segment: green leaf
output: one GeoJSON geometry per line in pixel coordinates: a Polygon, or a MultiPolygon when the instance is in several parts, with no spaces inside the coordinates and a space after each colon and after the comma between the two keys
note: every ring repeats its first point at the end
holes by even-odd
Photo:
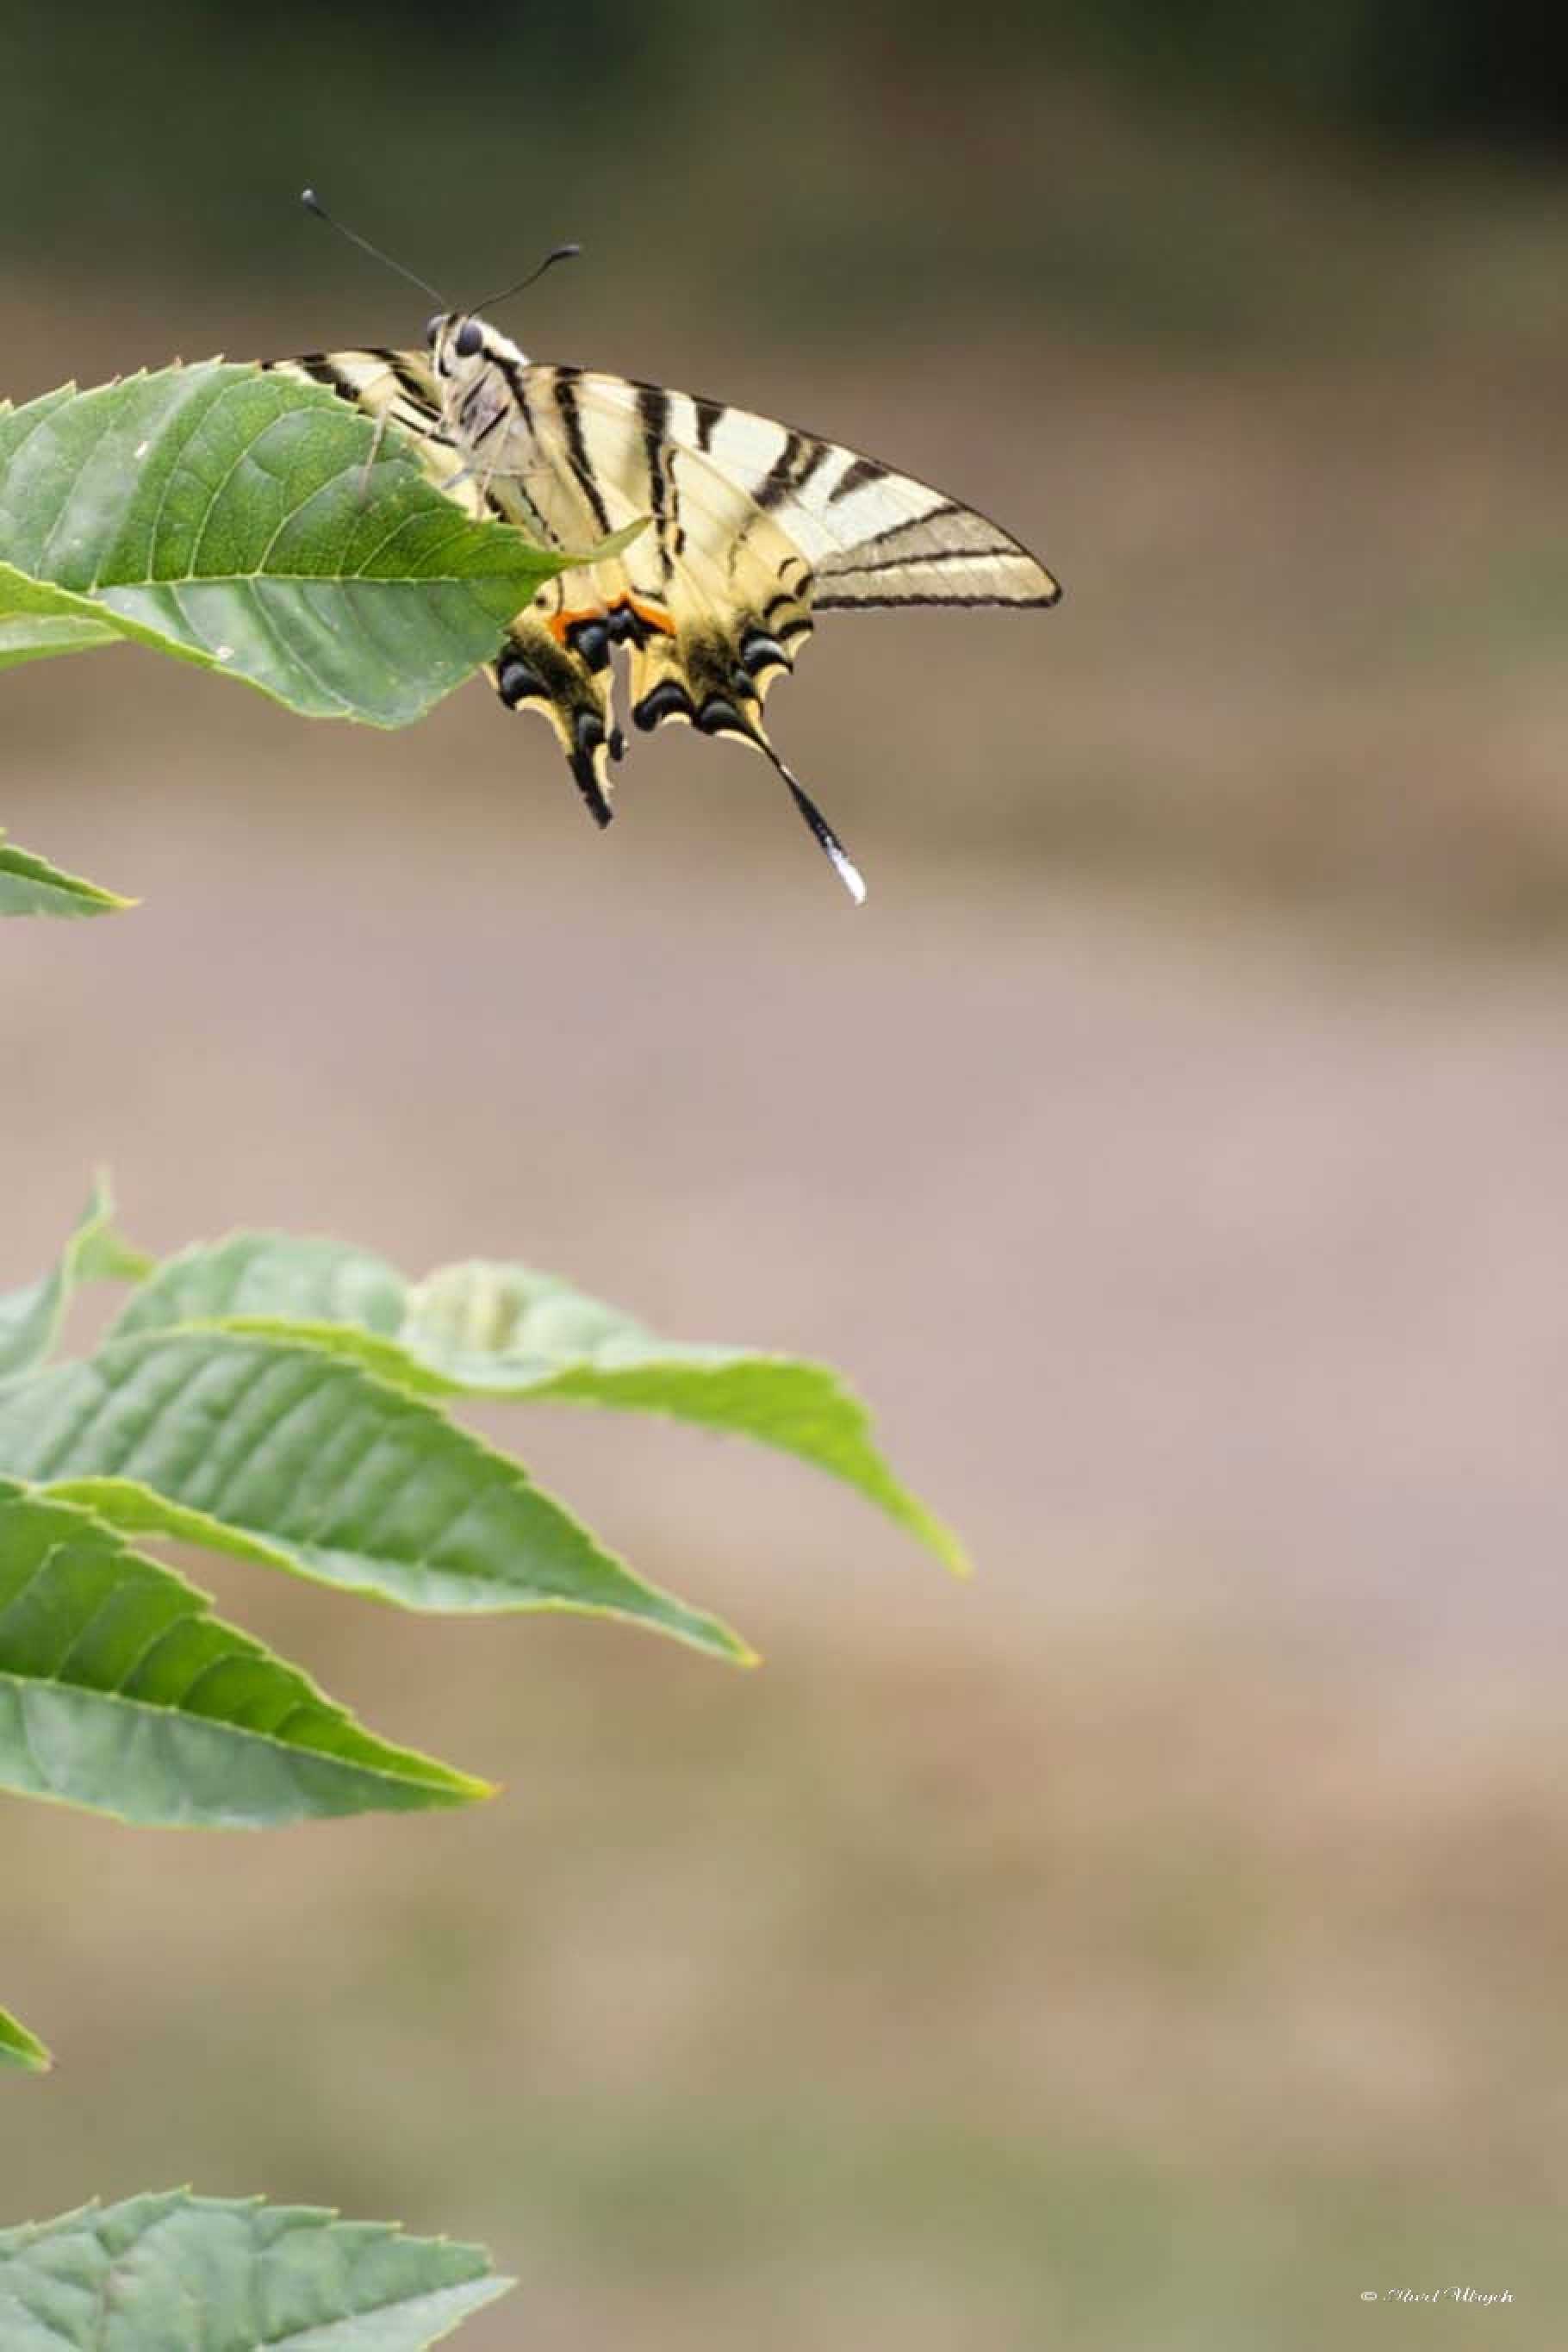
{"type": "Polygon", "coordinates": [[[21,2022],[6,2011],[0,2009],[0,2066],[8,2066],[37,2073],[47,2071],[53,2062],[48,2051],[21,2022]]]}
{"type": "Polygon", "coordinates": [[[91,598],[49,582],[35,579],[11,562],[0,560],[0,649],[6,656],[3,667],[17,667],[24,661],[133,642],[147,643],[161,650],[176,651],[159,636],[110,614],[91,598]]]}
{"type": "Polygon", "coordinates": [[[369,1811],[416,1811],[471,1801],[491,1793],[486,1785],[432,1759],[376,1739],[301,1674],[210,1612],[208,1600],[169,1569],[137,1553],[80,1505],[0,1478],[0,1788],[68,1802],[144,1825],[256,1828],[369,1811]]]}
{"type": "Polygon", "coordinates": [[[354,718],[391,728],[416,719],[495,652],[505,625],[546,579],[576,559],[537,550],[511,527],[470,520],[426,479],[412,443],[390,430],[377,446],[370,420],[327,390],[257,368],[212,362],[141,375],[80,394],[69,386],[0,415],[0,622],[17,657],[112,632],[236,677],[308,716],[354,718]]]}
{"type": "Polygon", "coordinates": [[[748,1648],[721,1622],[635,1577],[514,1463],[451,1424],[434,1408],[316,1346],[219,1329],[181,1329],[114,1339],[89,1361],[64,1365],[0,1389],[0,1468],[85,1501],[123,1530],[179,1536],[413,1608],[444,1612],[560,1610],[631,1619],[714,1654],[747,1661],[748,1648]]]}
{"type": "MultiPolygon", "coordinates": [[[[40,857],[7,842],[0,827],[0,917],[38,915],[66,918],[92,916],[124,909],[138,903],[56,868],[40,857]]],[[[0,647],[0,666],[4,666],[4,651],[0,647]]]]}
{"type": "Polygon", "coordinates": [[[516,1265],[470,1262],[440,1269],[412,1286],[382,1260],[331,1242],[244,1234],[173,1257],[128,1302],[115,1328],[121,1333],[205,1322],[329,1347],[416,1394],[550,1399],[660,1413],[783,1449],[847,1482],[961,1574],[969,1565],[958,1538],[897,1479],[875,1444],[867,1410],[831,1370],[813,1362],[752,1351],[661,1340],[626,1313],[588,1297],[561,1280],[516,1265]]]}
{"type": "Polygon", "coordinates": [[[560,1280],[515,1265],[472,1261],[437,1270],[411,1291],[401,1339],[414,1362],[461,1393],[510,1393],[653,1412],[752,1438],[793,1454],[851,1484],[961,1573],[968,1567],[958,1539],[897,1480],[874,1444],[867,1410],[832,1370],[810,1361],[724,1347],[673,1342],[656,1338],[630,1316],[580,1293],[560,1280]]]}
{"type": "MultiPolygon", "coordinates": [[[[28,661],[118,645],[126,642],[121,632],[106,622],[70,611],[19,606],[0,617],[0,668],[16,667],[28,661]]],[[[23,576],[8,567],[0,567],[0,597],[19,596],[23,576]]]]}
{"type": "Polygon", "coordinates": [[[113,1338],[238,1317],[275,1317],[300,1322],[347,1327],[395,1339],[406,1316],[409,1284],[397,1268],[375,1255],[323,1238],[241,1232],[215,1244],[195,1245],[159,1263],[125,1303],[111,1329],[113,1338]]]}
{"type": "Polygon", "coordinates": [[[492,2273],[482,2247],[406,2236],[391,2225],[350,2222],[318,2209],[197,2197],[183,2189],[80,2209],[58,2219],[0,2231],[0,2339],[8,2352],[421,2352],[516,2284],[492,2273]]]}
{"type": "Polygon", "coordinates": [[[19,1291],[0,1295],[0,1381],[39,1364],[52,1347],[74,1288],[89,1280],[142,1280],[154,1263],[122,1242],[112,1228],[112,1203],[106,1177],[100,1175],[86,1210],[54,1269],[38,1282],[19,1291]]]}

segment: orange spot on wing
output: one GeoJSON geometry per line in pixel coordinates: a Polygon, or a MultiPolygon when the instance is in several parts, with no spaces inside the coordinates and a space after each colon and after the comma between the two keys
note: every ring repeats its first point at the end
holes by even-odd
{"type": "Polygon", "coordinates": [[[674,624],[667,608],[640,599],[635,595],[628,593],[616,601],[628,608],[647,626],[660,633],[671,635],[675,635],[674,624]]]}
{"type": "Polygon", "coordinates": [[[589,607],[574,608],[559,610],[548,616],[547,626],[562,648],[565,650],[568,631],[578,623],[596,617],[603,617],[605,608],[598,605],[589,607]]]}
{"type": "Polygon", "coordinates": [[[627,593],[612,600],[610,604],[560,609],[548,616],[546,625],[559,645],[565,650],[570,630],[584,620],[605,617],[610,611],[626,608],[650,630],[670,636],[675,635],[674,622],[666,607],[627,593]]]}

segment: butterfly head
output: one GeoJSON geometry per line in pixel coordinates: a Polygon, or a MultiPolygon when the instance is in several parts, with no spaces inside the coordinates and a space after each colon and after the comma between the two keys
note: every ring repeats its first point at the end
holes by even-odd
{"type": "MultiPolygon", "coordinates": [[[[470,383],[489,365],[499,363],[505,371],[528,364],[520,349],[479,315],[479,310],[523,291],[557,263],[580,254],[581,247],[572,241],[553,247],[524,278],[486,299],[485,303],[465,312],[439,310],[427,320],[425,336],[437,373],[449,382],[470,383]]],[[[312,188],[306,188],[300,197],[305,207],[362,249],[441,301],[440,291],[330,215],[312,188]]]]}
{"type": "Polygon", "coordinates": [[[468,382],[499,361],[510,368],[527,364],[525,356],[510,340],[474,313],[455,312],[434,314],[426,326],[426,339],[437,374],[447,382],[468,382]]]}

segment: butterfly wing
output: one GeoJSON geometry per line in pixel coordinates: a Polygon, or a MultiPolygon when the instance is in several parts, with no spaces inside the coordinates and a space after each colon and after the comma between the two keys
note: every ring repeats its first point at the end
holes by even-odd
{"type": "Polygon", "coordinates": [[[592,488],[601,527],[613,529],[639,512],[651,516],[649,530],[611,567],[565,574],[542,594],[598,648],[598,631],[579,614],[599,614],[631,644],[631,719],[645,730],[676,719],[747,742],[778,768],[811,827],[854,889],[859,883],[837,843],[768,740],[761,716],[768,688],[792,666],[818,610],[918,604],[1049,605],[1060,594],[1057,584],[1016,539],[973,509],[855,451],[727,404],[616,377],[535,364],[523,371],[530,415],[556,417],[559,446],[580,493],[592,488]]]}
{"type": "Polygon", "coordinates": [[[600,824],[611,817],[609,764],[625,748],[610,706],[612,647],[629,647],[631,719],[645,731],[673,720],[745,742],[775,767],[817,839],[858,898],[864,886],[836,836],[768,739],[761,714],[770,686],[792,667],[818,611],[886,605],[1050,605],[1059,587],[1017,540],[973,509],[851,449],[723,403],[574,367],[531,363],[492,334],[490,423],[469,431],[424,353],[370,349],[271,363],[281,372],[321,383],[416,439],[432,481],[471,512],[496,514],[560,551],[598,543],[644,517],[648,528],[616,556],[563,570],[517,615],[487,673],[504,704],[540,710],[555,732],[584,798],[600,824]]]}

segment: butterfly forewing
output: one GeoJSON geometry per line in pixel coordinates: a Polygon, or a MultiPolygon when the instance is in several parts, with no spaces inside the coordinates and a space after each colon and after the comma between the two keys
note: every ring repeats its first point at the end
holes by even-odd
{"type": "Polygon", "coordinates": [[[674,470],[684,487],[698,470],[726,482],[745,509],[760,509],[775,517],[814,569],[816,609],[908,603],[1049,605],[1060,595],[1058,584],[1020,543],[999,526],[942,493],[853,450],[745,410],[605,375],[581,378],[580,397],[623,418],[630,404],[664,403],[668,437],[680,454],[674,470]]]}

